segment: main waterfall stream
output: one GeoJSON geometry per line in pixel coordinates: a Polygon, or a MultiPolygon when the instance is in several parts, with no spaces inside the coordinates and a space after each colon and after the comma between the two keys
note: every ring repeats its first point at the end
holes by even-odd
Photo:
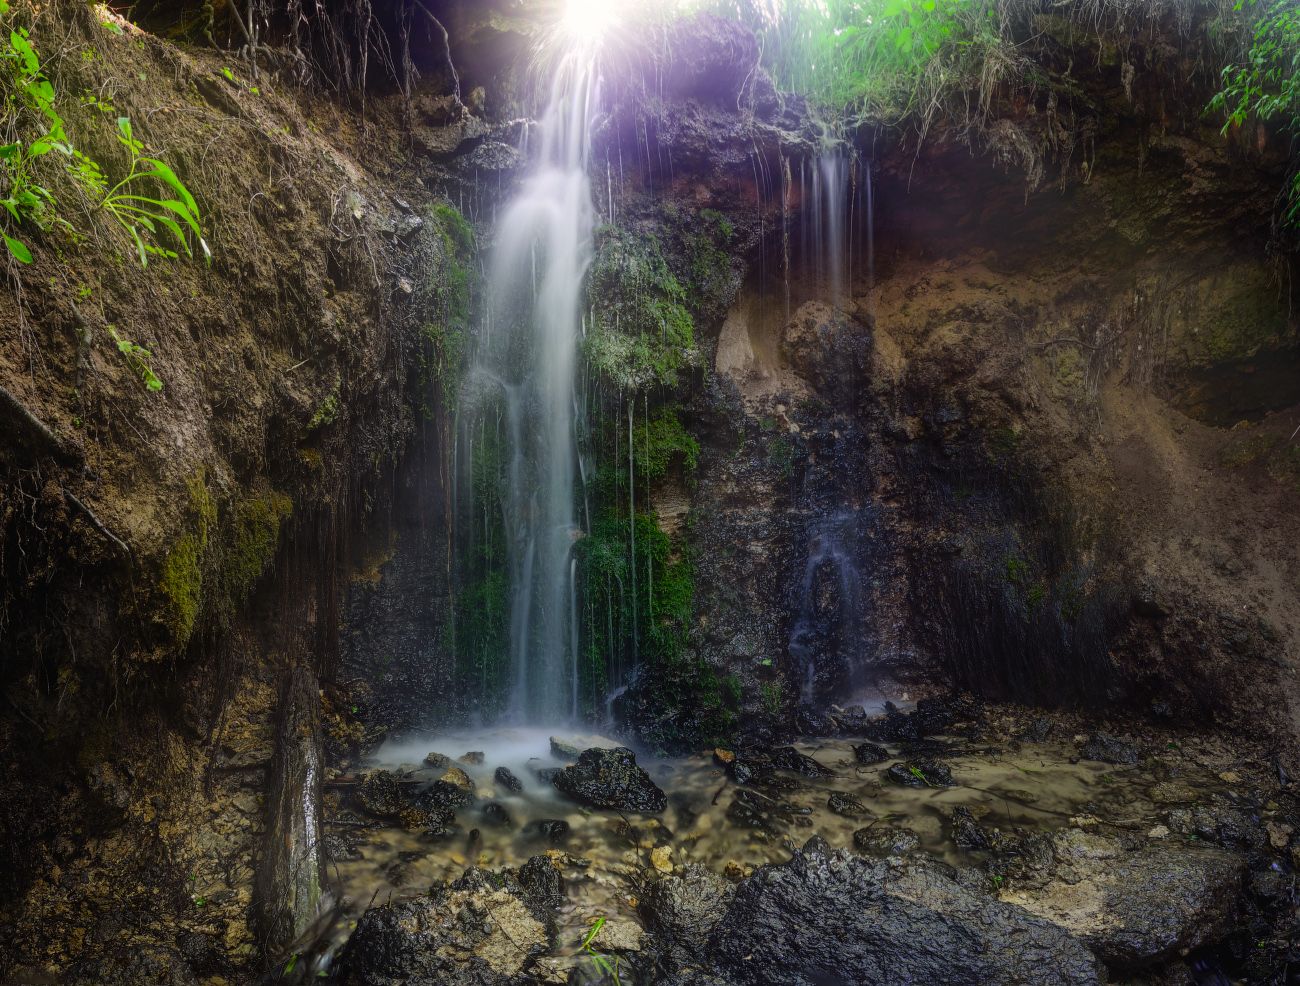
{"type": "Polygon", "coordinates": [[[573,613],[572,545],[580,534],[575,508],[576,443],[575,428],[575,374],[584,275],[590,263],[595,215],[587,169],[590,123],[599,98],[594,46],[571,46],[555,67],[548,104],[537,130],[541,143],[530,175],[501,217],[487,287],[487,315],[469,385],[480,392],[496,389],[505,406],[505,472],[501,492],[509,584],[509,658],[512,681],[507,713],[514,722],[558,722],[577,716],[577,629],[573,613]]]}

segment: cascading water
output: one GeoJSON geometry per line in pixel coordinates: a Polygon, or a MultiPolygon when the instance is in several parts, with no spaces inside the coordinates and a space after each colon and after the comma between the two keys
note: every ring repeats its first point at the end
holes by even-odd
{"type": "Polygon", "coordinates": [[[593,46],[571,46],[554,70],[547,107],[538,128],[542,139],[529,177],[499,218],[497,240],[487,282],[487,314],[469,384],[479,393],[495,391],[495,400],[505,404],[504,458],[499,495],[505,538],[509,618],[508,650],[513,684],[507,712],[514,721],[557,722],[577,716],[577,649],[572,546],[580,535],[575,498],[577,469],[575,380],[583,282],[591,257],[595,212],[587,169],[591,118],[599,97],[593,46]]]}

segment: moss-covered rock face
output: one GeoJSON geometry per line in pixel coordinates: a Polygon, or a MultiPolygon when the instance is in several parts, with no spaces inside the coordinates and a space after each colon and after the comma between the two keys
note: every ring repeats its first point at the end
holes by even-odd
{"type": "Polygon", "coordinates": [[[186,513],[188,528],[178,538],[164,557],[159,588],[171,606],[165,622],[177,645],[183,647],[189,640],[197,624],[204,602],[204,579],[209,541],[217,522],[216,503],[206,484],[204,473],[200,471],[186,482],[190,502],[186,513]]]}

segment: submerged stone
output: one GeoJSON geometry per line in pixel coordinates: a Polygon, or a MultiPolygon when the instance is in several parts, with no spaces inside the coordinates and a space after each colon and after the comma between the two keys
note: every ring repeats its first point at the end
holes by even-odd
{"type": "Polygon", "coordinates": [[[505,766],[498,766],[494,773],[494,777],[495,781],[507,790],[514,793],[522,792],[523,788],[523,782],[505,766]]]}
{"type": "Polygon", "coordinates": [[[860,802],[842,792],[831,792],[827,802],[828,809],[836,814],[846,817],[859,817],[868,814],[866,807],[860,802]]]}
{"type": "Polygon", "coordinates": [[[1099,761],[1119,765],[1130,765],[1138,763],[1140,759],[1140,753],[1134,745],[1107,733],[1099,731],[1093,734],[1080,750],[1080,755],[1083,759],[1099,761]]]}
{"type": "Polygon", "coordinates": [[[927,759],[918,759],[892,764],[885,772],[886,779],[898,785],[917,788],[950,786],[954,784],[950,768],[940,761],[927,759]]]}
{"type": "Polygon", "coordinates": [[[557,789],[575,801],[597,808],[648,813],[662,812],[666,807],[666,795],[636,763],[635,753],[625,748],[609,749],[588,749],[581,754],[576,765],[565,768],[554,776],[552,782],[557,789]]]}
{"type": "Polygon", "coordinates": [[[810,778],[820,778],[832,776],[833,772],[813,758],[799,752],[792,747],[781,747],[773,750],[771,754],[772,765],[780,769],[792,771],[810,778]]]}
{"type": "Polygon", "coordinates": [[[854,832],[853,839],[854,845],[859,851],[873,855],[886,856],[904,855],[919,848],[919,838],[910,828],[889,826],[868,826],[854,832]]]}
{"type": "Polygon", "coordinates": [[[867,742],[853,746],[856,763],[864,765],[872,765],[890,759],[890,753],[883,747],[876,744],[867,742]]]}

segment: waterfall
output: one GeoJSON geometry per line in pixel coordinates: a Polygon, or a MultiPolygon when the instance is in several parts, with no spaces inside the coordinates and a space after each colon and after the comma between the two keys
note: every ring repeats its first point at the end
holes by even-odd
{"type": "Polygon", "coordinates": [[[515,721],[558,722],[576,713],[578,644],[572,547],[580,535],[576,498],[578,405],[575,388],[583,283],[591,258],[595,211],[588,172],[589,128],[599,97],[594,48],[573,45],[554,67],[547,106],[538,126],[541,140],[528,177],[499,217],[498,235],[488,273],[485,316],[470,381],[481,388],[486,384],[506,407],[506,466],[500,479],[508,580],[510,680],[514,681],[507,711],[515,721]]]}

